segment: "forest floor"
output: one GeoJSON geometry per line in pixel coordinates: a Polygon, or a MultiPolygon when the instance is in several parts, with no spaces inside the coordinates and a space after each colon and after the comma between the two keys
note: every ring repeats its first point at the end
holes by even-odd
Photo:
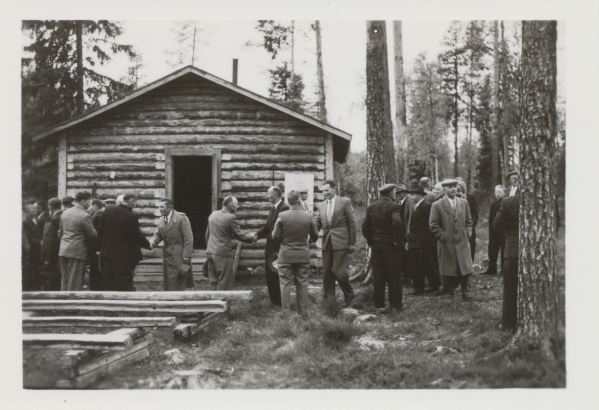
{"type": "MultiPolygon", "coordinates": [[[[487,267],[478,263],[486,258],[486,217],[481,217],[477,230],[477,251],[475,272],[471,280],[474,302],[465,302],[459,297],[410,296],[411,286],[404,284],[404,309],[398,313],[376,315],[372,300],[372,285],[353,285],[357,295],[353,307],[364,320],[358,320],[354,314],[344,314],[339,306],[322,303],[322,275],[311,275],[309,319],[304,321],[297,313],[294,296],[291,315],[285,316],[270,305],[264,277],[243,277],[235,281],[235,289],[252,289],[254,297],[250,302],[233,302],[229,317],[188,340],[175,340],[170,329],[151,330],[156,340],[149,348],[150,356],[120,372],[93,385],[91,389],[162,389],[166,388],[245,389],[421,389],[566,387],[565,350],[562,345],[555,348],[557,363],[547,363],[535,348],[521,348],[496,357],[492,355],[507,345],[512,335],[499,329],[502,300],[502,275],[490,276],[479,274],[487,267]],[[178,348],[182,360],[175,364],[163,352],[178,348]]],[[[32,388],[54,388],[60,352],[24,351],[24,386],[32,388]]],[[[560,227],[558,237],[558,270],[562,314],[564,309],[565,267],[564,228],[560,227]]],[[[137,290],[161,290],[161,285],[155,284],[137,290]]],[[[196,290],[209,288],[206,281],[198,283],[196,290]]],[[[361,256],[358,251],[352,258],[356,265],[361,256]]],[[[338,300],[343,300],[339,289],[338,300]]]]}

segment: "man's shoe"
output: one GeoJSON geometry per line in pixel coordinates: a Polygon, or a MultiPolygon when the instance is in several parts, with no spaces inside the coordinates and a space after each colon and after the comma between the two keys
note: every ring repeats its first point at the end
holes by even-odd
{"type": "Polygon", "coordinates": [[[388,314],[389,312],[390,311],[386,308],[377,308],[377,313],[380,314],[388,314]]]}
{"type": "Polygon", "coordinates": [[[434,294],[439,291],[439,288],[429,288],[425,290],[424,293],[432,293],[434,294]]]}
{"type": "Polygon", "coordinates": [[[454,296],[454,292],[449,292],[441,290],[442,291],[437,291],[432,294],[435,296],[446,296],[451,297],[449,296],[454,296]]]}
{"type": "Polygon", "coordinates": [[[346,308],[351,307],[353,300],[353,298],[348,298],[347,300],[346,298],[343,304],[343,308],[346,308]]]}
{"type": "Polygon", "coordinates": [[[463,294],[462,296],[462,300],[467,301],[473,301],[473,299],[471,295],[467,294],[463,294]]]}

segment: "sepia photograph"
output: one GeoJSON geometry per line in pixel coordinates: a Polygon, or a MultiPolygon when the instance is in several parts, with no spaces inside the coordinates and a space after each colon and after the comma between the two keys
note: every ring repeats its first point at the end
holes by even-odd
{"type": "MultiPolygon", "coordinates": [[[[498,13],[428,14],[374,13],[335,14],[330,4],[327,13],[246,13],[187,13],[188,21],[155,11],[141,18],[107,13],[21,13],[11,26],[20,58],[20,83],[10,105],[20,98],[18,125],[20,162],[11,174],[21,201],[21,262],[9,265],[18,287],[11,292],[18,310],[9,312],[19,326],[18,387],[22,394],[93,394],[105,391],[209,390],[216,405],[217,390],[267,391],[282,400],[291,390],[386,394],[397,392],[380,407],[399,406],[401,390],[414,398],[426,391],[474,390],[518,394],[571,393],[572,368],[581,358],[569,354],[581,335],[566,327],[566,299],[569,319],[585,308],[569,286],[580,286],[580,279],[565,278],[574,247],[592,247],[579,237],[566,251],[567,216],[579,214],[565,209],[572,204],[571,169],[583,160],[566,149],[567,110],[577,121],[582,115],[570,98],[583,90],[568,81],[576,48],[570,36],[580,37],[581,29],[558,1],[545,12],[498,13]]],[[[575,128],[573,145],[580,150],[582,134],[575,128]]],[[[589,48],[595,70],[597,38],[589,48]]],[[[596,104],[596,77],[589,89],[596,104]]],[[[253,408],[260,403],[242,403],[234,408],[253,408]]],[[[477,407],[474,399],[459,407],[477,407]]],[[[303,405],[320,408],[316,399],[303,405]]]]}

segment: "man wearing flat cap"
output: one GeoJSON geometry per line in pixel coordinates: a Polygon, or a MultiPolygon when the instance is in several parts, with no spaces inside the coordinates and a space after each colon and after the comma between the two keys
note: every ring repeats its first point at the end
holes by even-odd
{"type": "Polygon", "coordinates": [[[404,227],[401,217],[400,205],[394,202],[395,194],[395,184],[384,184],[379,190],[381,198],[373,203],[368,208],[362,228],[362,232],[372,251],[372,265],[374,277],[374,304],[380,313],[385,313],[385,286],[388,282],[389,294],[389,304],[392,309],[400,310],[402,306],[402,288],[401,275],[402,253],[404,238],[404,227]]]}
{"type": "Polygon", "coordinates": [[[508,179],[509,177],[511,187],[510,188],[509,195],[507,196],[515,196],[519,191],[519,176],[518,171],[512,171],[508,173],[508,179]]]}
{"type": "Polygon", "coordinates": [[[308,208],[308,206],[306,202],[308,198],[308,190],[304,190],[306,189],[299,191],[300,197],[299,206],[301,211],[306,211],[310,212],[308,208]]]}
{"type": "Polygon", "coordinates": [[[439,269],[443,279],[442,290],[436,294],[453,295],[456,287],[461,284],[462,296],[463,300],[472,300],[470,293],[469,280],[473,270],[469,239],[472,231],[472,222],[468,202],[464,199],[456,198],[457,180],[450,179],[441,182],[447,194],[443,199],[436,201],[432,206],[429,224],[431,232],[437,239],[438,247],[439,269]]]}

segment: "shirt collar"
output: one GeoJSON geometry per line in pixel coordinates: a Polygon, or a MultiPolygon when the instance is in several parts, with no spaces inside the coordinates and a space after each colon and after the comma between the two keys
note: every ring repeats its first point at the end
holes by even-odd
{"type": "Polygon", "coordinates": [[[173,214],[173,210],[172,209],[166,217],[167,222],[170,221],[171,218],[173,214]]]}
{"type": "Polygon", "coordinates": [[[417,208],[422,201],[425,199],[423,198],[421,198],[420,201],[419,200],[417,204],[416,202],[415,208],[417,208]]]}
{"type": "Polygon", "coordinates": [[[276,209],[282,201],[282,199],[278,199],[280,200],[278,202],[274,204],[274,208],[276,209]]]}

